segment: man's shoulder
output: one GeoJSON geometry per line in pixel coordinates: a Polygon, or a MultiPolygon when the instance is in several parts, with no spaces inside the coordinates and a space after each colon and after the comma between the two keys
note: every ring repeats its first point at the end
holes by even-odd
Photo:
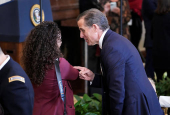
{"type": "MultiPolygon", "coordinates": [[[[131,54],[130,51],[131,53],[133,49],[134,50],[135,47],[134,47],[130,41],[126,38],[116,33],[114,33],[108,37],[107,40],[106,39],[103,45],[103,47],[101,53],[102,56],[107,56],[109,54],[117,54],[116,56],[125,56],[127,54],[131,54]]],[[[114,56],[116,55],[112,55],[114,56]]]]}
{"type": "Polygon", "coordinates": [[[103,44],[103,49],[114,48],[115,50],[118,49],[122,48],[126,46],[127,43],[128,45],[130,41],[126,38],[114,32],[113,32],[108,35],[110,36],[107,36],[107,37],[103,44]]]}
{"type": "Polygon", "coordinates": [[[12,59],[10,59],[6,66],[8,67],[5,69],[8,69],[8,74],[11,75],[16,75],[14,74],[18,75],[16,74],[21,75],[24,76],[22,77],[27,76],[25,72],[21,66],[19,65],[21,64],[19,64],[15,61],[12,59]]]}
{"type": "Polygon", "coordinates": [[[113,41],[114,43],[117,42],[127,41],[128,39],[121,35],[111,30],[108,30],[108,31],[105,36],[104,41],[108,42],[108,43],[112,44],[113,41]]]}
{"type": "Polygon", "coordinates": [[[29,84],[31,83],[29,78],[21,66],[16,62],[12,59],[11,58],[3,68],[1,74],[1,79],[3,83],[4,84],[8,84],[10,83],[15,84],[17,81],[17,84],[21,84],[25,83],[23,84],[27,83],[25,84],[29,83],[29,84]]]}

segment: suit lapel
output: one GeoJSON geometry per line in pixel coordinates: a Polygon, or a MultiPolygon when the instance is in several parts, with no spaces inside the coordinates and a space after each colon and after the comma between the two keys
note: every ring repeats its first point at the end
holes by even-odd
{"type": "Polygon", "coordinates": [[[102,49],[105,47],[103,47],[105,43],[106,43],[108,38],[113,31],[109,29],[106,33],[103,40],[101,52],[101,61],[100,59],[101,63],[101,67],[103,76],[105,76],[105,72],[104,68],[103,64],[104,66],[103,62],[104,58],[102,55],[102,49]]]}
{"type": "Polygon", "coordinates": [[[106,33],[103,40],[102,47],[102,49],[105,42],[106,42],[110,35],[113,31],[109,29],[106,33]]]}
{"type": "Polygon", "coordinates": [[[109,29],[106,33],[103,40],[101,52],[101,66],[103,74],[102,78],[103,88],[103,94],[102,99],[103,99],[102,103],[103,101],[102,106],[103,110],[102,111],[102,115],[106,115],[110,113],[110,112],[109,108],[110,110],[109,102],[109,92],[107,86],[107,75],[106,77],[107,74],[105,70],[105,66],[104,68],[105,62],[105,58],[104,60],[105,57],[103,55],[104,52],[102,51],[106,51],[105,43],[107,46],[107,43],[110,38],[108,37],[112,34],[110,33],[115,33],[113,31],[109,29]]]}

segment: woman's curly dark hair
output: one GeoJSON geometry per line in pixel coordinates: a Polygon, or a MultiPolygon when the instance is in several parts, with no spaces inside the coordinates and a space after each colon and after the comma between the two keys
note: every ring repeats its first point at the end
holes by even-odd
{"type": "Polygon", "coordinates": [[[33,83],[37,85],[39,85],[42,83],[45,76],[46,72],[45,70],[52,69],[52,67],[56,58],[62,57],[62,53],[61,53],[60,49],[57,44],[57,39],[61,39],[61,33],[56,23],[46,21],[41,23],[33,29],[31,31],[27,37],[24,45],[23,52],[22,60],[24,68],[27,74],[32,82],[33,83]]]}

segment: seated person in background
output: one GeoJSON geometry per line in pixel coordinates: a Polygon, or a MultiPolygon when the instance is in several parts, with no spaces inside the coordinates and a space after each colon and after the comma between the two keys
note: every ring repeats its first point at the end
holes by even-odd
{"type": "Polygon", "coordinates": [[[59,64],[61,75],[63,87],[66,98],[66,105],[67,115],[74,115],[75,111],[73,99],[73,91],[70,84],[69,80],[74,80],[78,78],[78,70],[74,69],[63,57],[62,59],[62,54],[60,50],[61,42],[62,44],[61,37],[61,33],[56,23],[52,22],[42,22],[37,26],[33,29],[32,29],[25,42],[25,45],[23,51],[23,55],[22,59],[24,67],[25,70],[32,82],[35,94],[35,99],[34,104],[33,115],[63,115],[64,109],[64,104],[61,98],[60,91],[58,85],[54,64],[56,58],[59,58],[60,63],[59,64]]]}
{"type": "Polygon", "coordinates": [[[33,110],[34,94],[32,85],[29,78],[28,77],[20,65],[13,60],[9,55],[5,55],[2,51],[1,46],[0,49],[0,98],[1,110],[1,114],[8,115],[32,115],[33,110]]]}
{"type": "MultiPolygon", "coordinates": [[[[100,2],[103,7],[103,11],[102,12],[109,15],[110,18],[108,19],[111,20],[110,27],[111,30],[116,32],[116,33],[120,34],[120,3],[121,5],[120,0],[101,0],[100,2]],[[111,4],[115,4],[112,8],[112,5],[111,4]]],[[[130,21],[131,17],[130,9],[129,4],[127,0],[123,0],[122,3],[122,29],[123,33],[122,33],[125,38],[130,39],[130,36],[128,22],[130,21]]]]}

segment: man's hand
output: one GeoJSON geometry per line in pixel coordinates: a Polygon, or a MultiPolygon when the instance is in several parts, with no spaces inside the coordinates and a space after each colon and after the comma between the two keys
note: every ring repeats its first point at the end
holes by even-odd
{"type": "Polygon", "coordinates": [[[95,74],[90,70],[84,67],[76,66],[74,66],[74,68],[80,70],[79,74],[79,78],[82,79],[90,81],[93,81],[95,74]]]}

